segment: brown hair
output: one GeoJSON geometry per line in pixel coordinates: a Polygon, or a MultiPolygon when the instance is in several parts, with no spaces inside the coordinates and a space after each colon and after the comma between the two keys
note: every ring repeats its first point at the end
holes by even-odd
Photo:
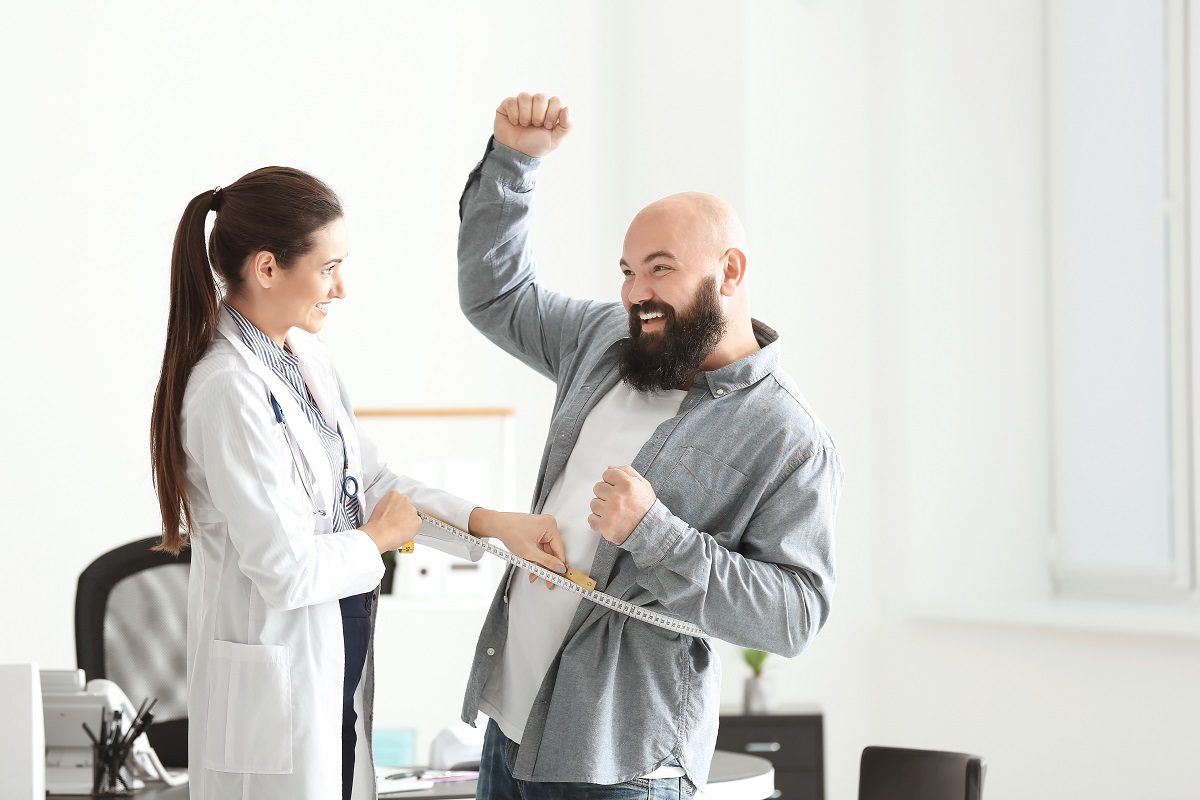
{"type": "Polygon", "coordinates": [[[221,302],[213,272],[218,275],[226,293],[235,294],[244,280],[243,265],[257,252],[268,251],[283,269],[310,250],[314,233],[344,215],[341,204],[334,192],[320,180],[300,170],[282,167],[266,167],[247,174],[228,187],[202,192],[189,202],[177,227],[171,262],[170,307],[165,349],[159,381],[155,392],[151,424],[151,462],[163,526],[161,543],[156,548],[176,555],[185,547],[193,521],[185,480],[185,463],[181,427],[182,402],[190,372],[211,344],[217,324],[221,302]],[[203,236],[208,211],[217,212],[206,250],[203,236]]]}

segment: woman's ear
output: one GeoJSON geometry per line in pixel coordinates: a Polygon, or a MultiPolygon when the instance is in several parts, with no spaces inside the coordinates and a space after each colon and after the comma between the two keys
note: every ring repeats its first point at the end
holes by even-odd
{"type": "Polygon", "coordinates": [[[254,281],[259,286],[264,289],[269,289],[275,281],[280,271],[274,255],[268,251],[263,250],[252,255],[247,266],[250,273],[247,278],[254,281]]]}

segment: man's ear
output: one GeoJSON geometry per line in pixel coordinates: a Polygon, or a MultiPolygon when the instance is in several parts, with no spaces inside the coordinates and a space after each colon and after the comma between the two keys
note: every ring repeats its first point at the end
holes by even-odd
{"type": "Polygon", "coordinates": [[[747,266],[747,260],[745,255],[739,248],[729,248],[722,257],[722,268],[720,292],[723,296],[733,296],[745,278],[747,266]]]}
{"type": "Polygon", "coordinates": [[[248,264],[249,274],[247,278],[253,280],[263,289],[270,289],[279,275],[280,269],[274,255],[268,251],[258,251],[258,252],[251,256],[248,264]]]}

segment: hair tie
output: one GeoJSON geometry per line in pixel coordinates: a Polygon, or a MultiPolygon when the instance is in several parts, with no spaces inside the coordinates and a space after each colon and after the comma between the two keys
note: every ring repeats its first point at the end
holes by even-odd
{"type": "Polygon", "coordinates": [[[214,212],[218,212],[223,202],[222,187],[218,185],[213,191],[210,206],[210,210],[214,212]]]}

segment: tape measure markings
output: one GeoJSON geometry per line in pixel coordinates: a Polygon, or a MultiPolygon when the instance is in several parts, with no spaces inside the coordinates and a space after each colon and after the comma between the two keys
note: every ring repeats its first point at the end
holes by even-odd
{"type": "MultiPolygon", "coordinates": [[[[567,575],[561,575],[515,554],[484,539],[477,537],[427,513],[417,512],[422,521],[482,549],[486,552],[529,572],[559,587],[572,592],[596,604],[630,617],[667,630],[699,638],[710,638],[700,627],[692,623],[633,604],[596,590],[596,581],[577,570],[569,568],[567,575]]],[[[410,548],[402,552],[413,552],[410,548]]]]}

